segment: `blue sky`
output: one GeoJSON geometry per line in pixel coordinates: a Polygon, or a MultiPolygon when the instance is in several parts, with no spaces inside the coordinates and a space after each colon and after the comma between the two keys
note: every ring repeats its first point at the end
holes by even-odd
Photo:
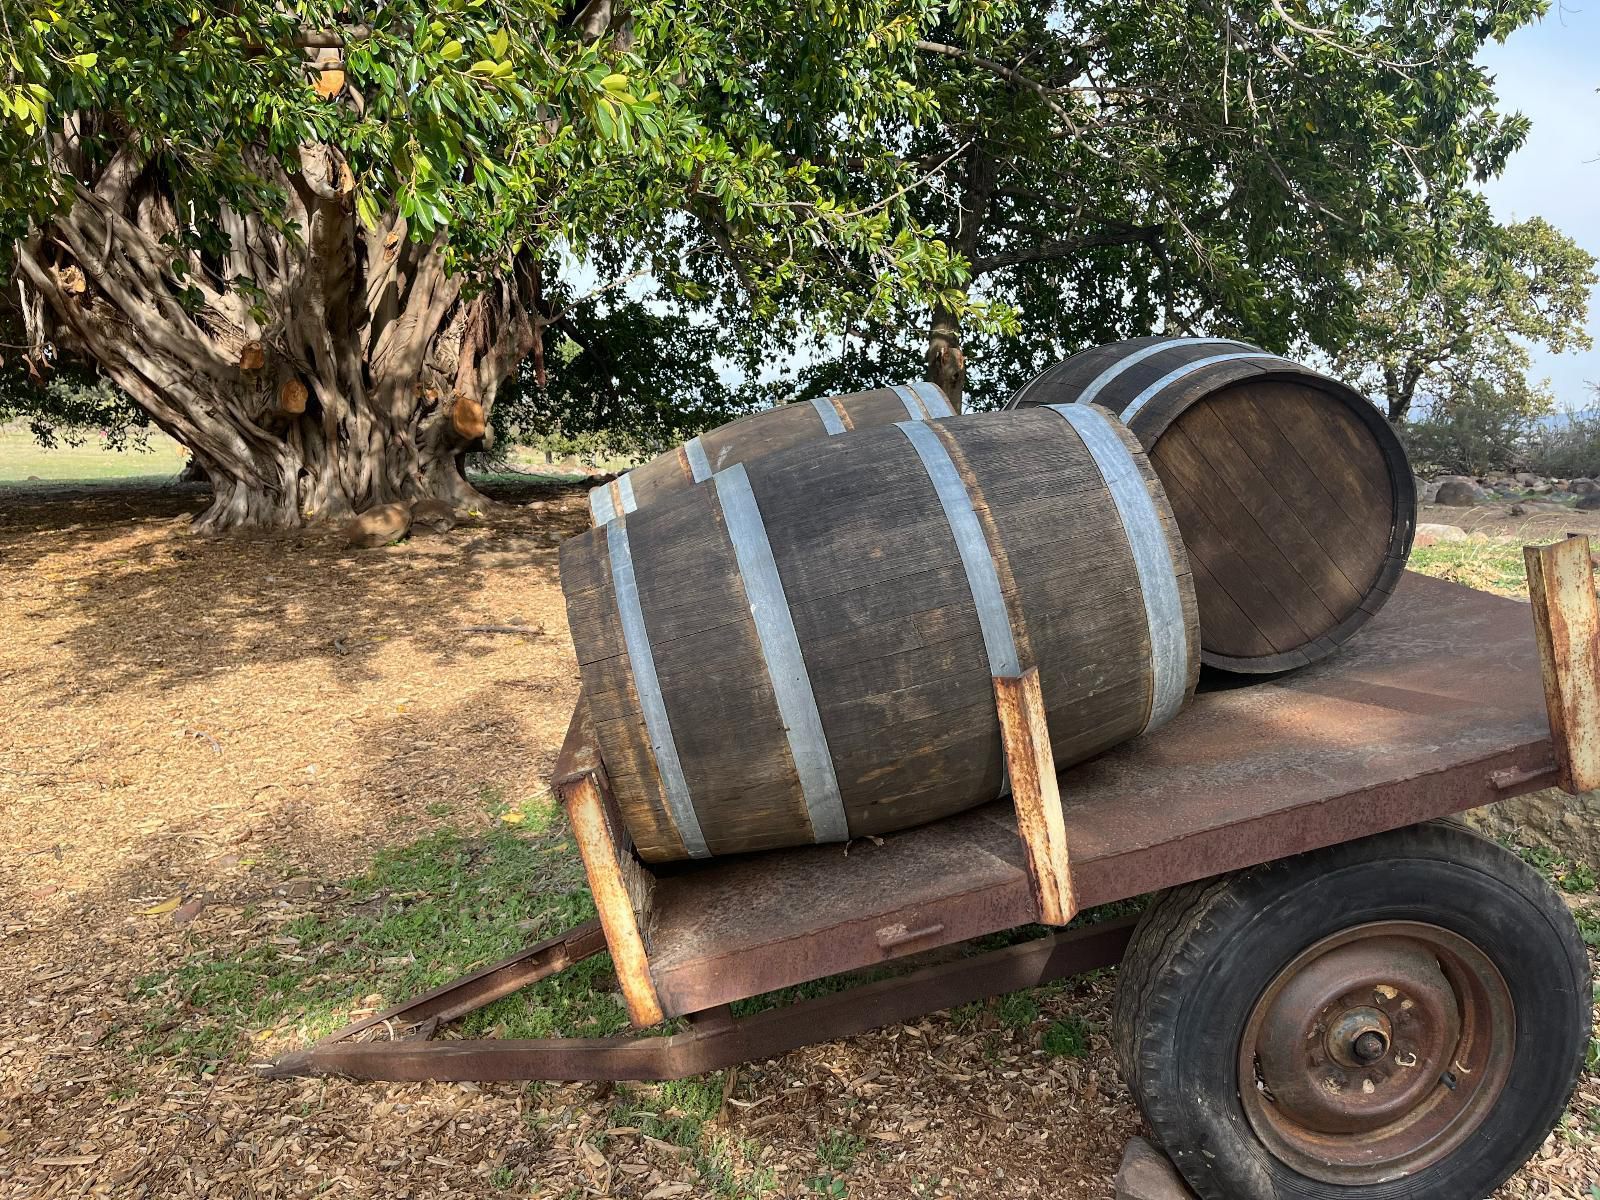
{"type": "MultiPolygon", "coordinates": [[[[1484,189],[1501,220],[1542,216],[1600,257],[1600,93],[1600,0],[1583,0],[1563,6],[1558,2],[1542,23],[1519,30],[1502,46],[1490,46],[1481,59],[1496,76],[1503,108],[1520,111],[1532,120],[1532,131],[1523,149],[1512,158],[1505,174],[1484,189]]],[[[1559,408],[1600,407],[1586,382],[1600,383],[1600,293],[1592,297],[1589,329],[1598,348],[1556,356],[1535,351],[1534,375],[1549,377],[1559,408]]]]}

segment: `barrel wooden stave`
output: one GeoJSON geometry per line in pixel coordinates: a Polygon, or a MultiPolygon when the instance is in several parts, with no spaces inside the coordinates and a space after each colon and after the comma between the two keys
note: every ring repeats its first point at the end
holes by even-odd
{"type": "Polygon", "coordinates": [[[1098,384],[1093,400],[1123,414],[1165,484],[1192,557],[1206,664],[1259,674],[1305,665],[1336,651],[1386,601],[1405,565],[1415,524],[1415,486],[1402,448],[1380,413],[1351,389],[1302,365],[1236,341],[1151,337],[1095,348],[1048,369],[1014,395],[1011,406],[1075,402],[1098,384]],[[1237,355],[1192,371],[1180,373],[1198,360],[1237,355]]]}
{"type": "MultiPolygon", "coordinates": [[[[762,458],[743,469],[765,524],[851,836],[881,834],[994,799],[1004,774],[989,652],[970,581],[928,470],[905,432],[890,425],[762,458]]],[[[1078,761],[1138,733],[1151,713],[1150,640],[1143,599],[1115,504],[1076,434],[1061,416],[1044,411],[941,422],[933,428],[976,503],[1022,666],[1038,663],[1058,760],[1078,761]]],[[[719,854],[816,841],[765,666],[715,483],[631,512],[623,518],[661,690],[708,851],[719,854]]],[[[601,744],[621,806],[642,856],[655,861],[683,857],[687,847],[668,816],[624,640],[613,615],[608,547],[616,532],[600,527],[562,547],[562,577],[582,673],[601,744]]],[[[1192,692],[1198,662],[1194,601],[1186,561],[1153,471],[1141,460],[1137,470],[1159,516],[1185,626],[1184,694],[1192,692]]]]}
{"type": "Polygon", "coordinates": [[[798,401],[746,415],[707,432],[630,470],[623,479],[596,489],[591,498],[591,516],[597,525],[619,512],[647,506],[695,485],[703,476],[792,447],[820,441],[841,432],[889,425],[909,419],[930,420],[953,414],[948,401],[934,384],[924,382],[850,393],[813,401],[798,401]]]}

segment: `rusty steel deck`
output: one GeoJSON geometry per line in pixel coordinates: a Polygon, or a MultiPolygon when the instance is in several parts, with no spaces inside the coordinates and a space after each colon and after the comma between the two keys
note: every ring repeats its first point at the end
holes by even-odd
{"type": "MultiPolygon", "coordinates": [[[[1061,774],[1060,785],[1078,904],[1088,907],[1469,808],[1556,782],[1556,765],[1530,606],[1408,572],[1387,607],[1336,657],[1289,675],[1243,687],[1212,679],[1188,710],[1163,730],[1061,774]]],[[[647,930],[650,972],[667,1016],[696,1012],[756,994],[1028,923],[1037,913],[1013,811],[1003,802],[874,842],[781,851],[657,872],[647,930]]]]}

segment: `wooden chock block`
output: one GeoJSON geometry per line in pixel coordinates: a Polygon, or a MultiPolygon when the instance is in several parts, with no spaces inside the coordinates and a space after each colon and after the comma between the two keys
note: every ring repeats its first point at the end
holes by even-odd
{"type": "Polygon", "coordinates": [[[565,807],[584,867],[630,1019],[638,1027],[658,1024],[665,1016],[652,978],[644,932],[648,922],[655,878],[638,860],[610,792],[609,783],[597,749],[585,702],[581,696],[556,767],[554,786],[565,807]]]}
{"type": "Polygon", "coordinates": [[[1529,591],[1542,668],[1545,693],[1561,788],[1572,793],[1600,788],[1600,606],[1597,601],[1588,537],[1570,534],[1566,540],[1547,546],[1524,546],[1529,591]]]}
{"type": "Polygon", "coordinates": [[[1032,880],[1041,924],[1066,925],[1077,912],[1060,794],[1036,666],[1017,677],[995,677],[993,681],[1003,736],[1013,802],[1032,880]]]}

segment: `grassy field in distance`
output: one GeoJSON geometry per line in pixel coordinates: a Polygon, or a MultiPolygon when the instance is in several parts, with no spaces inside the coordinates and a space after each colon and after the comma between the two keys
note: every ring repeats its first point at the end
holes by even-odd
{"type": "Polygon", "coordinates": [[[148,436],[146,449],[109,450],[97,436],[79,446],[41,447],[25,424],[0,426],[0,485],[33,482],[120,480],[143,477],[174,478],[183,468],[184,458],[176,442],[155,430],[148,436]]]}

